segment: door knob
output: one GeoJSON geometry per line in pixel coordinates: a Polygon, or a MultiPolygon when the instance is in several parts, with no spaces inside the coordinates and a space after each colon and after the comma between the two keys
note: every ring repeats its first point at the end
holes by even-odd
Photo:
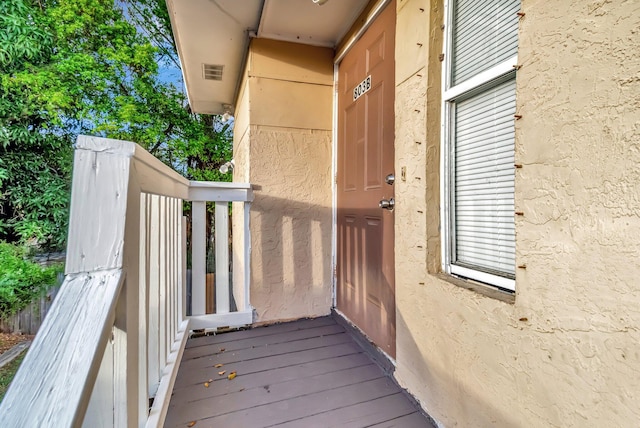
{"type": "Polygon", "coordinates": [[[379,207],[383,209],[386,209],[390,211],[393,211],[395,203],[394,198],[390,198],[389,200],[383,199],[379,202],[379,207]]]}
{"type": "Polygon", "coordinates": [[[392,172],[391,174],[388,174],[385,178],[385,182],[390,185],[393,185],[395,181],[395,176],[392,172]]]}

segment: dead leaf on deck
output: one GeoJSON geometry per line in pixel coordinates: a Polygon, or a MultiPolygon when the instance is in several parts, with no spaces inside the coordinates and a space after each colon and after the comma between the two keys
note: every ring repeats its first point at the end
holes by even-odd
{"type": "Polygon", "coordinates": [[[196,425],[197,422],[196,421],[192,421],[188,423],[187,426],[188,427],[194,427],[192,426],[196,425]]]}
{"type": "Polygon", "coordinates": [[[236,377],[236,371],[232,371],[228,376],[228,380],[232,380],[233,379],[236,377]]]}
{"type": "Polygon", "coordinates": [[[208,388],[210,384],[208,383],[210,382],[205,382],[204,385],[207,389],[208,388]]]}
{"type": "Polygon", "coordinates": [[[227,371],[222,371],[218,372],[219,377],[220,376],[223,376],[226,372],[227,371]]]}
{"type": "Polygon", "coordinates": [[[213,382],[213,379],[209,379],[208,382],[209,383],[213,382]]]}
{"type": "Polygon", "coordinates": [[[219,352],[221,353],[225,351],[227,349],[223,348],[222,349],[221,347],[219,352]]]}
{"type": "Polygon", "coordinates": [[[219,368],[223,366],[223,364],[219,364],[221,363],[217,364],[213,367],[218,368],[219,368]]]}

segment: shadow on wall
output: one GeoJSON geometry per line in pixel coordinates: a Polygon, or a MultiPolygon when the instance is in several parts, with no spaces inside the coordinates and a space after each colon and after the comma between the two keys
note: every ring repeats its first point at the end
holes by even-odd
{"type": "MultiPolygon", "coordinates": [[[[430,363],[433,359],[428,355],[423,354],[406,322],[402,312],[398,310],[396,314],[398,331],[404,332],[397,345],[405,359],[403,363],[409,371],[420,374],[420,379],[424,380],[424,388],[427,392],[427,396],[422,400],[421,404],[425,410],[432,417],[445,426],[450,426],[472,422],[470,426],[484,427],[488,426],[503,427],[516,427],[521,426],[520,420],[502,411],[506,406],[496,407],[493,401],[488,401],[484,398],[470,393],[454,372],[456,364],[454,354],[449,357],[451,371],[447,371],[447,367],[440,367],[430,363]],[[454,409],[460,419],[456,420],[441,416],[436,410],[440,412],[447,409],[454,409]],[[448,391],[436,390],[442,385],[447,385],[448,391]],[[455,399],[455,403],[450,402],[455,399]]],[[[517,400],[517,397],[494,396],[495,401],[517,400]]],[[[422,349],[435,348],[442,345],[437,343],[427,344],[422,343],[422,349]]],[[[487,390],[492,390],[491,386],[487,385],[487,390]]],[[[447,353],[447,349],[440,352],[447,353]]]]}
{"type": "MultiPolygon", "coordinates": [[[[333,305],[332,298],[333,273],[332,268],[332,207],[261,194],[258,189],[251,207],[252,253],[252,305],[257,309],[259,321],[323,315],[329,314],[333,305]]],[[[356,314],[352,314],[356,323],[367,323],[362,309],[367,298],[376,295],[380,296],[392,293],[393,279],[384,278],[380,271],[368,272],[360,265],[348,261],[366,257],[370,266],[382,266],[382,252],[379,248],[366,247],[362,227],[348,230],[348,247],[342,254],[340,274],[349,281],[377,287],[375,291],[370,287],[371,296],[366,296],[366,289],[356,288],[349,297],[354,303],[356,314]]],[[[396,308],[386,308],[384,302],[388,299],[380,299],[379,313],[371,313],[366,315],[385,317],[387,312],[394,313],[396,308]]],[[[379,216],[383,213],[377,206],[365,212],[370,217],[372,212],[379,216]]],[[[353,214],[361,216],[364,212],[353,214]]]]}
{"type": "Polygon", "coordinates": [[[252,277],[252,305],[257,309],[259,321],[293,318],[314,315],[329,314],[332,298],[331,252],[332,214],[330,207],[266,195],[257,190],[251,207],[252,255],[251,273],[252,277]]]}
{"type": "MultiPolygon", "coordinates": [[[[331,207],[261,194],[258,187],[252,207],[252,303],[258,312],[258,321],[265,321],[328,314],[332,306],[332,211],[331,207]]],[[[440,354],[449,354],[450,366],[434,364],[433,359],[423,353],[425,349],[437,349],[443,343],[417,344],[416,339],[408,327],[402,312],[398,311],[396,315],[397,331],[401,332],[398,338],[398,346],[402,351],[402,364],[425,381],[422,406],[442,423],[451,424],[456,420],[441,418],[434,412],[453,408],[461,421],[473,421],[473,426],[521,426],[520,419],[503,411],[506,406],[496,406],[493,401],[469,391],[460,377],[454,371],[462,368],[456,368],[454,350],[441,349],[440,354]],[[444,385],[445,390],[439,390],[444,385]]],[[[349,230],[351,247],[343,252],[344,258],[340,262],[344,271],[349,271],[355,281],[372,282],[371,274],[358,264],[349,265],[348,259],[358,253],[362,256],[376,259],[381,257],[381,251],[372,251],[364,244],[362,227],[349,230]]],[[[364,317],[359,319],[357,315],[352,317],[356,323],[367,322],[362,308],[367,298],[366,289],[358,287],[349,298],[355,300],[355,309],[364,317]]],[[[385,278],[377,278],[380,287],[390,290],[393,283],[385,278]]],[[[380,307],[380,315],[370,313],[365,316],[382,316],[384,311],[395,311],[395,308],[380,307]]],[[[495,396],[495,400],[513,400],[517,398],[495,396]]],[[[380,265],[382,260],[371,260],[372,265],[380,265]]],[[[432,325],[426,327],[436,329],[442,326],[432,325]]],[[[487,390],[492,390],[491,385],[487,385],[487,390]]]]}

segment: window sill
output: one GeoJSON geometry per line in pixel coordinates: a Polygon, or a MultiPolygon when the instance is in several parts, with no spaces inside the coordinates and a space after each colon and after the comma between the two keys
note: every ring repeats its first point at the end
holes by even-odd
{"type": "Polygon", "coordinates": [[[516,299],[515,292],[504,291],[500,289],[481,283],[471,280],[443,273],[438,273],[434,276],[444,281],[477,293],[481,295],[507,303],[514,304],[516,299]]]}

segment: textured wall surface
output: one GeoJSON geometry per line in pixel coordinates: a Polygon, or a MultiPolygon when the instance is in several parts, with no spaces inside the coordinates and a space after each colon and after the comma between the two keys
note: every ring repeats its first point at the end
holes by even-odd
{"type": "Polygon", "coordinates": [[[439,191],[438,187],[440,62],[443,6],[441,1],[405,0],[398,3],[396,130],[396,166],[407,168],[407,181],[397,186],[396,267],[398,338],[397,377],[442,426],[598,427],[603,426],[636,426],[640,417],[640,250],[640,3],[634,1],[522,0],[522,11],[526,14],[520,23],[519,62],[522,66],[517,75],[517,111],[524,117],[516,122],[516,161],[524,166],[516,172],[516,207],[525,214],[517,217],[517,265],[527,264],[517,272],[515,303],[509,303],[460,287],[437,273],[439,191]],[[406,48],[423,42],[422,66],[406,48]],[[419,25],[406,14],[425,14],[419,25]],[[423,107],[426,92],[426,115],[410,111],[423,107]],[[416,142],[425,133],[424,149],[416,142]]]}
{"type": "Polygon", "coordinates": [[[257,311],[259,322],[329,314],[332,302],[331,251],[331,131],[259,126],[254,126],[251,131],[251,182],[258,186],[252,210],[252,281],[251,300],[257,311]]]}
{"type": "MultiPolygon", "coordinates": [[[[249,96],[247,76],[246,72],[241,82],[241,86],[237,103],[235,107],[234,122],[234,142],[233,157],[235,165],[233,172],[233,181],[246,183],[250,181],[249,144],[250,139],[249,128],[249,96]]],[[[234,276],[235,278],[233,294],[235,298],[239,301],[244,298],[244,291],[240,285],[240,279],[244,277],[245,268],[243,255],[244,247],[238,244],[244,242],[245,235],[244,222],[244,203],[234,202],[232,206],[232,242],[237,243],[232,248],[233,254],[232,259],[234,276]]]]}
{"type": "MultiPolygon", "coordinates": [[[[255,184],[251,218],[252,247],[251,266],[252,281],[251,302],[256,310],[258,323],[329,314],[332,301],[331,240],[332,226],[331,197],[331,142],[333,73],[332,50],[283,42],[255,39],[252,43],[248,59],[248,68],[236,108],[237,121],[234,138],[235,180],[255,184]]],[[[240,219],[234,218],[236,229],[241,227],[240,219]]]]}

